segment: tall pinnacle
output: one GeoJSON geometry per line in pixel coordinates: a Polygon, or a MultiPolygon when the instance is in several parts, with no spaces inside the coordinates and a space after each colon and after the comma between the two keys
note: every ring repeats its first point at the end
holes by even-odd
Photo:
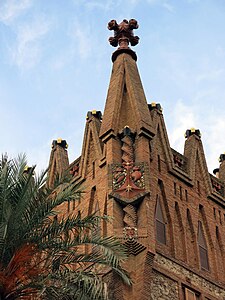
{"type": "Polygon", "coordinates": [[[108,30],[114,30],[114,36],[109,38],[110,44],[115,47],[119,46],[117,50],[112,54],[113,67],[103,118],[100,131],[100,137],[104,143],[113,138],[118,137],[125,126],[129,126],[136,135],[143,136],[150,140],[155,134],[155,130],[153,126],[152,118],[149,110],[140,78],[136,63],[137,58],[136,54],[128,45],[134,46],[138,44],[139,37],[133,35],[133,29],[138,29],[138,24],[136,20],[132,19],[130,21],[124,20],[119,24],[114,20],[110,21],[108,24],[108,30]]]}
{"type": "Polygon", "coordinates": [[[139,37],[138,36],[134,36],[133,29],[137,29],[139,27],[137,21],[134,19],[130,19],[128,23],[128,20],[124,19],[120,24],[117,24],[116,20],[111,20],[108,24],[108,29],[110,30],[114,30],[114,37],[110,37],[109,40],[110,44],[114,47],[117,47],[119,44],[119,48],[113,53],[112,57],[112,61],[114,62],[119,54],[124,53],[129,53],[136,62],[137,58],[137,57],[135,52],[129,48],[129,43],[133,46],[137,45],[139,41],[139,37]]]}

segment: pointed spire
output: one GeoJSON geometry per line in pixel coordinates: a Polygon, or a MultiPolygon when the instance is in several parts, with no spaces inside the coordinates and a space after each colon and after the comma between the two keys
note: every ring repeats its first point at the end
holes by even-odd
{"type": "Polygon", "coordinates": [[[61,177],[66,170],[68,169],[69,165],[68,155],[67,151],[68,145],[66,141],[60,138],[56,139],[58,140],[53,140],[52,145],[52,149],[50,157],[49,165],[48,178],[48,183],[49,187],[52,187],[57,176],[61,177]]]}
{"type": "Polygon", "coordinates": [[[200,146],[200,152],[204,155],[203,147],[201,141],[201,134],[199,129],[191,128],[192,129],[187,129],[185,133],[185,137],[186,139],[184,149],[184,156],[187,157],[188,161],[187,162],[187,170],[192,180],[193,178],[194,180],[194,175],[196,162],[197,156],[197,150],[200,146]]]}
{"type": "Polygon", "coordinates": [[[129,126],[133,132],[135,132],[139,135],[144,135],[150,138],[154,135],[155,131],[152,125],[152,119],[148,107],[143,88],[137,67],[134,55],[135,53],[128,47],[129,43],[134,46],[138,43],[139,38],[133,35],[133,29],[138,28],[137,20],[131,19],[130,21],[124,20],[118,25],[115,20],[109,21],[108,28],[115,31],[114,36],[109,39],[111,45],[115,46],[119,45],[119,47],[113,55],[113,67],[103,118],[100,132],[100,136],[104,141],[113,136],[115,137],[125,126],[129,126]]]}

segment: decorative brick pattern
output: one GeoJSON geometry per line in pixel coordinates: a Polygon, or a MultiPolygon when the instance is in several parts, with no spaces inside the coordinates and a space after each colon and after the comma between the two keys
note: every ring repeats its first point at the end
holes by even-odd
{"type": "MultiPolygon", "coordinates": [[[[171,150],[162,112],[161,105],[152,103],[148,107],[135,61],[128,53],[122,53],[117,56],[114,63],[103,118],[99,111],[90,111],[87,116],[82,152],[81,157],[69,165],[68,161],[67,150],[56,142],[51,153],[49,173],[51,183],[56,174],[62,174],[67,168],[73,176],[72,184],[80,184],[81,190],[85,191],[80,200],[72,209],[86,216],[98,202],[100,216],[106,214],[114,218],[110,222],[102,224],[104,234],[116,236],[124,242],[130,255],[124,266],[130,273],[134,283],[132,288],[125,287],[118,278],[110,271],[105,277],[109,285],[111,299],[116,300],[176,300],[182,299],[182,286],[187,286],[197,291],[201,294],[202,299],[225,299],[225,239],[225,200],[224,195],[225,173],[225,159],[221,160],[217,178],[208,173],[204,152],[199,130],[189,129],[186,133],[185,147],[183,155],[172,149],[171,150]],[[208,257],[209,265],[209,271],[201,269],[197,237],[199,220],[202,222],[208,257]],[[165,223],[166,244],[160,243],[156,238],[155,225],[155,215],[157,198],[160,202],[165,223]],[[132,137],[120,137],[125,127],[133,133],[132,137]],[[131,189],[136,188],[137,193],[131,197],[131,189]],[[131,184],[124,186],[128,177],[131,184]],[[123,187],[125,188],[122,197],[120,192],[123,187]],[[130,168],[129,172],[124,163],[130,168]],[[126,240],[124,233],[126,227],[126,240]]],[[[63,205],[60,209],[62,213],[67,213],[67,206],[63,205]]]]}

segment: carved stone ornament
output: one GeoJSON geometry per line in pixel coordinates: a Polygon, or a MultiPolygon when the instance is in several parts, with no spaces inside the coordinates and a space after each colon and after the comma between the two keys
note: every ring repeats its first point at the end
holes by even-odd
{"type": "Polygon", "coordinates": [[[129,43],[133,46],[137,45],[139,41],[139,37],[138,36],[134,36],[133,31],[133,29],[137,29],[138,28],[138,24],[136,20],[134,19],[130,19],[128,23],[128,20],[124,19],[120,24],[117,24],[116,20],[111,20],[108,24],[108,29],[110,30],[114,30],[114,37],[110,37],[109,40],[110,44],[115,47],[119,46],[121,48],[128,48],[129,43]]]}
{"type": "Polygon", "coordinates": [[[113,191],[111,195],[125,203],[131,203],[145,194],[144,167],[144,163],[135,164],[127,162],[128,163],[118,164],[114,164],[112,167],[112,171],[113,181],[112,183],[113,191]]]}
{"type": "Polygon", "coordinates": [[[129,226],[125,227],[124,226],[123,231],[124,239],[127,240],[127,239],[130,240],[134,240],[138,238],[137,232],[137,228],[135,227],[127,227],[129,226]]]}
{"type": "Polygon", "coordinates": [[[125,126],[121,135],[122,148],[121,146],[122,154],[122,164],[115,164],[111,165],[112,175],[112,191],[111,196],[119,200],[125,204],[131,203],[138,199],[142,197],[146,194],[145,185],[145,163],[134,163],[134,133],[131,132],[130,128],[127,126],[125,126]]]}

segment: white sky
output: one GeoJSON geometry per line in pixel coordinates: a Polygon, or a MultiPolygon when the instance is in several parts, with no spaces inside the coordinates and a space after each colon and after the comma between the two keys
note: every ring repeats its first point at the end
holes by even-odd
{"type": "Polygon", "coordinates": [[[110,46],[107,40],[113,33],[107,30],[107,22],[115,18],[119,23],[124,19],[136,18],[141,26],[134,33],[140,37],[140,44],[134,48],[138,56],[138,66],[148,102],[156,102],[162,104],[170,141],[172,147],[183,154],[184,134],[187,128],[195,127],[201,130],[203,143],[210,172],[218,166],[218,156],[225,151],[225,0],[219,0],[82,0],[0,0],[0,114],[1,118],[0,135],[0,153],[8,153],[11,157],[23,152],[27,154],[30,165],[38,164],[39,169],[47,167],[50,153],[52,140],[61,137],[68,141],[70,162],[80,155],[86,114],[88,110],[96,109],[103,111],[112,67],[111,54],[115,49],[110,46]]]}

